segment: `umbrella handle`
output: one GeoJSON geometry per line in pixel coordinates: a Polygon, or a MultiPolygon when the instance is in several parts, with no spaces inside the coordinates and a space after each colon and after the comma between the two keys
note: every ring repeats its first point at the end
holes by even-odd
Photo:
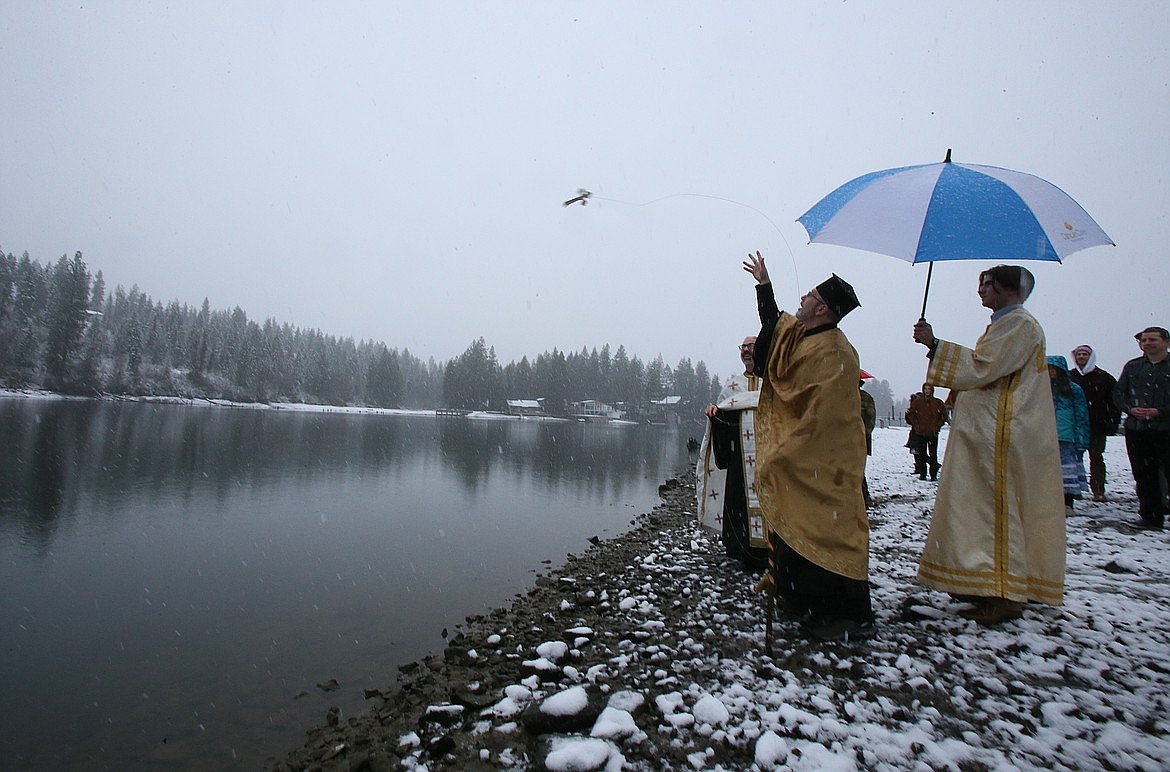
{"type": "Polygon", "coordinates": [[[925,322],[926,320],[925,315],[933,266],[933,261],[928,264],[928,273],[925,288],[921,312],[919,321],[925,322]]]}

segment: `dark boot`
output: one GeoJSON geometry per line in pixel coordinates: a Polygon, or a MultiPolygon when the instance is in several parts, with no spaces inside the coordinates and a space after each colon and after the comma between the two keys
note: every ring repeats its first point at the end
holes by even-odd
{"type": "Polygon", "coordinates": [[[802,626],[802,631],[809,637],[815,640],[828,643],[858,641],[871,637],[877,629],[873,620],[860,620],[844,617],[810,617],[802,626]]]}
{"type": "Polygon", "coordinates": [[[958,602],[978,605],[984,603],[988,598],[988,596],[980,596],[949,592],[948,594],[950,598],[958,602]]]}
{"type": "Polygon", "coordinates": [[[983,599],[972,608],[959,611],[959,615],[984,626],[994,626],[1006,621],[1017,619],[1022,617],[1023,603],[1002,598],[988,597],[983,599]]]}

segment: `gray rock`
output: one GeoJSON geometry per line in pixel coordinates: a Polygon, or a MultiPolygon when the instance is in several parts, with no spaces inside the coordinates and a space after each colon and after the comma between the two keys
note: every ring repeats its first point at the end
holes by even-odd
{"type": "Polygon", "coordinates": [[[420,720],[420,727],[428,725],[435,725],[445,727],[450,727],[462,723],[466,711],[463,705],[454,704],[428,706],[420,720]]]}
{"type": "MultiPolygon", "coordinates": [[[[536,749],[536,770],[546,770],[550,769],[548,758],[551,753],[566,744],[578,744],[589,746],[594,753],[586,754],[579,752],[573,752],[574,764],[571,768],[576,771],[583,772],[590,772],[606,769],[611,753],[603,740],[583,737],[561,737],[549,735],[539,738],[536,749]],[[587,766],[582,763],[592,757],[593,766],[587,766]]],[[[563,769],[564,765],[558,764],[554,768],[563,769]]]]}
{"type": "Polygon", "coordinates": [[[545,710],[548,700],[558,696],[554,694],[530,705],[521,714],[521,722],[528,731],[535,734],[583,732],[590,729],[606,705],[607,700],[595,687],[585,687],[587,702],[580,711],[570,714],[545,710]]]}
{"type": "Polygon", "coordinates": [[[564,676],[563,669],[559,666],[543,657],[523,661],[519,666],[519,672],[522,678],[535,675],[543,682],[555,682],[561,680],[564,676]]]}
{"type": "Polygon", "coordinates": [[[498,691],[490,691],[481,689],[475,690],[466,687],[452,689],[451,694],[452,701],[473,710],[481,710],[490,706],[499,701],[500,695],[498,691]]]}

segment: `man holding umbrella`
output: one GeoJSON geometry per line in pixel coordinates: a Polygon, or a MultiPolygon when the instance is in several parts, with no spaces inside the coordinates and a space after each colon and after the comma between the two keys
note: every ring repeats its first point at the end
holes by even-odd
{"type": "MultiPolygon", "coordinates": [[[[866,637],[874,627],[868,580],[868,522],[862,489],[866,450],[857,377],[860,371],[858,355],[836,323],[860,304],[851,286],[835,275],[803,295],[794,315],[779,311],[763,258],[758,251],[742,264],[756,280],[757,303],[762,327],[754,348],[754,373],[763,380],[756,419],[757,441],[756,487],[770,543],[768,591],[780,595],[789,614],[803,619],[805,633],[824,642],[866,637]]],[[[766,646],[771,647],[770,614],[766,646]]]]}
{"type": "Polygon", "coordinates": [[[973,606],[959,613],[980,624],[991,625],[1020,617],[1027,600],[1057,605],[1063,602],[1066,533],[1061,470],[1053,403],[1045,357],[1045,335],[1039,323],[1023,306],[1035,283],[1031,273],[1020,266],[1000,265],[980,273],[978,292],[983,305],[992,311],[990,324],[972,349],[934,337],[932,326],[921,318],[914,326],[913,339],[930,350],[926,382],[951,389],[956,399],[944,464],[949,471],[941,479],[918,574],[919,580],[973,606]]]}

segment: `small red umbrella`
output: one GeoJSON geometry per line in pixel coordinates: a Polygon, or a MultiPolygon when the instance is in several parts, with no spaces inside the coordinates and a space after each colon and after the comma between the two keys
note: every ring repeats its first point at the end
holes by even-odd
{"type": "Polygon", "coordinates": [[[871,379],[875,377],[863,369],[860,369],[860,379],[871,379]]]}

